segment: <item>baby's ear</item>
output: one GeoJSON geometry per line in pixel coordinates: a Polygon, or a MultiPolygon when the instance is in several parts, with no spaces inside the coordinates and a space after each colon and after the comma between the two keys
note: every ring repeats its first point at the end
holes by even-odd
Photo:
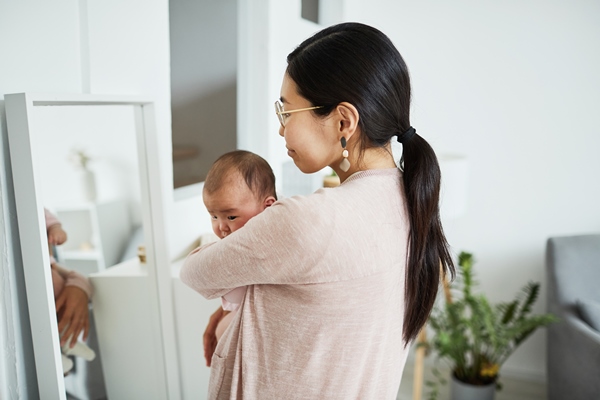
{"type": "Polygon", "coordinates": [[[263,203],[265,209],[270,206],[276,201],[275,197],[271,196],[270,196],[266,198],[263,203]]]}

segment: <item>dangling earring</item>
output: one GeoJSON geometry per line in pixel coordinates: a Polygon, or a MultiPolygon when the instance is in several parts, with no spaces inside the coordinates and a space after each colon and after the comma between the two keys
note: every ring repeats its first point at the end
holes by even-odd
{"type": "Polygon", "coordinates": [[[346,148],[346,141],[345,137],[341,137],[341,145],[343,149],[342,155],[343,159],[339,166],[340,168],[343,172],[347,172],[349,169],[351,165],[347,157],[348,157],[349,154],[347,149],[346,148]]]}

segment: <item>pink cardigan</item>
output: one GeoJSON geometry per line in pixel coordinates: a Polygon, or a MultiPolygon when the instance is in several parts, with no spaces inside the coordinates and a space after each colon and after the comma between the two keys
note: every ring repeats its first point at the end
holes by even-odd
{"type": "Polygon", "coordinates": [[[402,342],[404,305],[404,290],[408,225],[400,171],[396,169],[362,171],[353,175],[337,188],[323,189],[310,196],[283,199],[249,221],[244,228],[219,241],[197,249],[189,255],[181,272],[181,280],[207,298],[216,298],[239,286],[248,286],[245,296],[235,317],[219,342],[213,357],[209,393],[210,399],[396,399],[408,351],[402,342]]]}

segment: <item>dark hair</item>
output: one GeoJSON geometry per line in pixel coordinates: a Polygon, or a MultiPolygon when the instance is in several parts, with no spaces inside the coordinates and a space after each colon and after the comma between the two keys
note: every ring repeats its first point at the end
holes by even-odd
{"type": "MultiPolygon", "coordinates": [[[[360,140],[362,153],[366,148],[386,146],[394,136],[400,136],[410,128],[410,105],[411,93],[409,73],[406,64],[389,38],[377,29],[358,23],[343,23],[326,28],[303,42],[288,57],[287,75],[295,82],[299,94],[315,105],[323,107],[311,111],[320,116],[328,115],[340,102],[348,102],[355,106],[360,116],[358,124],[362,133],[360,140]]],[[[403,168],[403,181],[410,223],[405,293],[405,318],[403,324],[403,338],[406,344],[415,338],[427,320],[435,301],[440,281],[440,273],[454,275],[455,271],[448,244],[444,235],[439,215],[440,170],[434,151],[423,138],[416,134],[403,145],[403,152],[400,164],[403,168]]]]}
{"type": "Polygon", "coordinates": [[[258,155],[248,151],[240,150],[236,150],[222,155],[212,165],[206,177],[203,190],[209,193],[213,193],[221,188],[224,182],[232,170],[239,172],[247,185],[257,198],[263,199],[268,196],[272,196],[277,199],[275,188],[275,176],[268,162],[258,155]]]}

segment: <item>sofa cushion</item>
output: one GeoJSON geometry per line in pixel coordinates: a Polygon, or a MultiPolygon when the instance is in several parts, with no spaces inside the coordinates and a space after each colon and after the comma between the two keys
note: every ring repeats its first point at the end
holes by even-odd
{"type": "Polygon", "coordinates": [[[600,331],[600,302],[595,301],[591,300],[577,300],[577,306],[582,319],[597,331],[600,331]]]}
{"type": "Polygon", "coordinates": [[[600,303],[600,291],[597,284],[600,280],[600,234],[585,235],[562,237],[556,237],[548,239],[547,254],[549,291],[556,301],[564,305],[574,305],[578,299],[592,300],[600,303]]]}

